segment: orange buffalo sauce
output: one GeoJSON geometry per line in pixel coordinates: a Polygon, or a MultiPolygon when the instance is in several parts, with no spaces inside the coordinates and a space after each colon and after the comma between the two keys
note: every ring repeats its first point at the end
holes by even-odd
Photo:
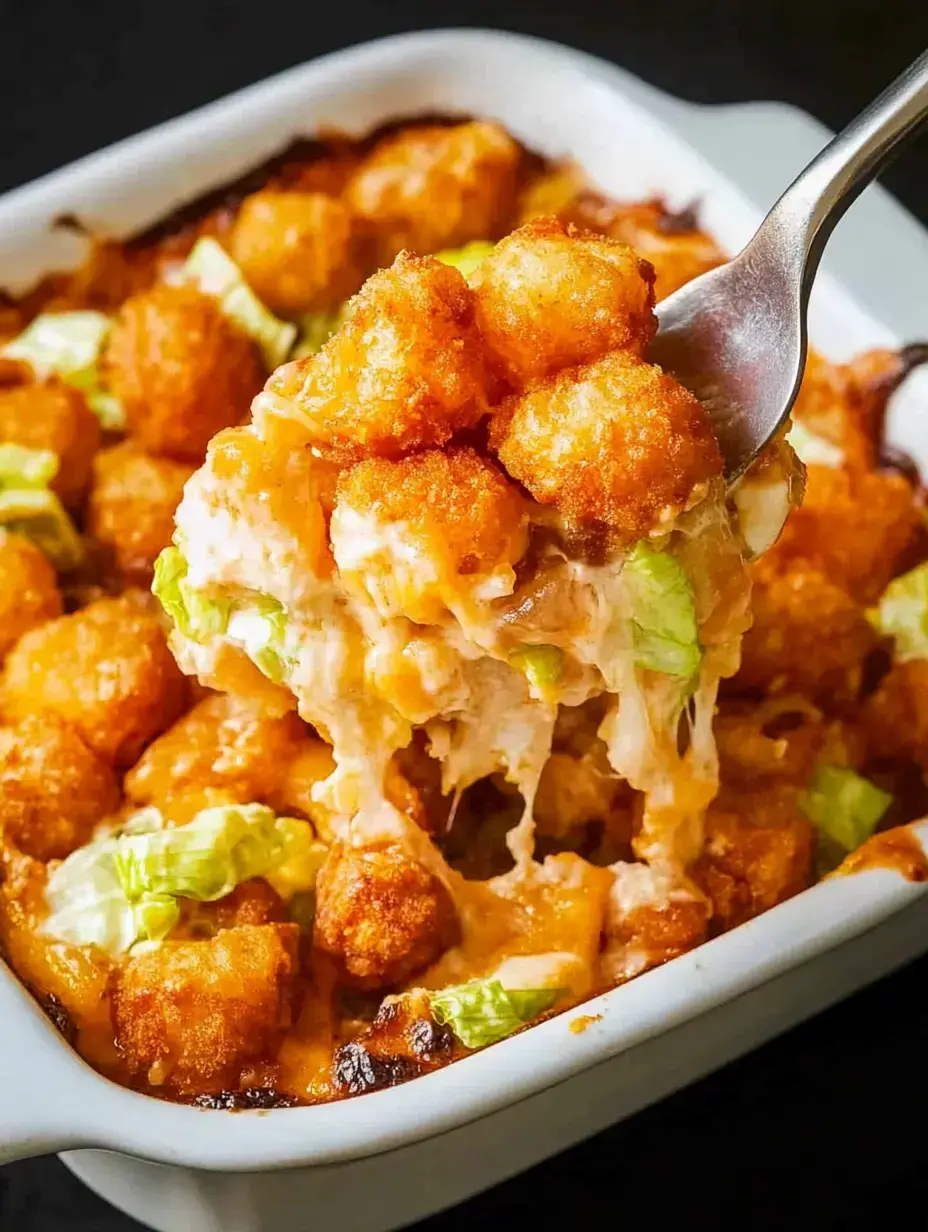
{"type": "Polygon", "coordinates": [[[928,880],[928,858],[920,841],[911,825],[904,825],[874,835],[844,860],[834,875],[845,875],[871,868],[890,868],[898,872],[909,881],[920,882],[928,880]]]}

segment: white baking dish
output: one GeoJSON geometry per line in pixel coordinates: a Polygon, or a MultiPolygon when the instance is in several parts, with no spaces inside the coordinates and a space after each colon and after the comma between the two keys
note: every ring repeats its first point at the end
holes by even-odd
{"type": "MultiPolygon", "coordinates": [[[[381,1232],[448,1205],[582,1138],[731,1059],[928,947],[928,895],[893,872],[876,870],[821,885],[744,926],[590,1003],[582,1013],[602,1016],[580,1034],[570,1030],[570,1013],[406,1086],[319,1108],[228,1114],[160,1103],[108,1083],[74,1056],[11,974],[0,972],[0,1161],[59,1149],[79,1176],[131,1214],[158,1229],[188,1232],[293,1232],[318,1226],[381,1232]]],[[[779,189],[822,143],[827,132],[802,114],[773,104],[704,109],[672,100],[602,62],[565,49],[512,35],[470,31],[401,36],[318,60],[83,161],[0,199],[0,281],[16,287],[77,256],[75,236],[49,228],[54,216],[69,212],[117,236],[147,224],[184,199],[243,171],[296,136],[326,125],[360,133],[393,116],[440,111],[494,115],[527,144],[551,156],[573,155],[610,194],[632,199],[660,190],[676,205],[700,197],[704,222],[730,250],[746,240],[779,189]]],[[[928,235],[882,190],[871,188],[840,229],[813,297],[812,338],[819,348],[839,359],[867,346],[901,342],[928,331],[928,316],[918,316],[928,278],[928,235]]],[[[928,465],[928,420],[914,411],[928,396],[928,376],[913,379],[894,406],[893,436],[928,465]]]]}

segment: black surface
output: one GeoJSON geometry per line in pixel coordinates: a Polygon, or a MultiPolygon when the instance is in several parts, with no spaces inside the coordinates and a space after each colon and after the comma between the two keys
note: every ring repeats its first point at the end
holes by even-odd
{"type": "MultiPolygon", "coordinates": [[[[429,25],[481,25],[505,27],[554,38],[614,60],[665,89],[702,102],[770,98],[792,101],[834,127],[842,124],[928,43],[928,7],[923,0],[727,0],[501,0],[497,3],[309,3],[297,5],[163,0],[159,3],[0,0],[0,191],[82,154],[319,53],[382,34],[429,25]]],[[[928,1085],[923,1062],[928,1056],[928,960],[924,960],[663,1104],[422,1227],[430,1232],[469,1232],[475,1226],[620,1226],[646,1219],[654,1229],[691,1225],[724,1229],[924,1227],[928,1198],[924,1124],[928,1085]]],[[[129,1232],[137,1226],[88,1193],[56,1160],[37,1160],[0,1169],[1,1232],[129,1232]]],[[[924,138],[885,181],[928,223],[928,152],[924,138]]]]}

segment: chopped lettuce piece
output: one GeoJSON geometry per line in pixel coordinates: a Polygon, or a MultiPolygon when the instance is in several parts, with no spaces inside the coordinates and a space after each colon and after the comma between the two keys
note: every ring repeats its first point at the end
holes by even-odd
{"type": "Polygon", "coordinates": [[[823,765],[817,769],[809,786],[800,796],[799,804],[804,813],[820,831],[820,872],[836,865],[848,853],[854,850],[872,835],[894,797],[847,767],[835,765],[823,765]]]}
{"type": "Polygon", "coordinates": [[[218,298],[223,313],[253,339],[258,345],[269,370],[273,370],[287,359],[297,336],[297,326],[279,319],[268,310],[248,286],[240,269],[215,240],[204,236],[194,246],[181,271],[182,280],[196,285],[201,291],[218,298]]]}
{"type": "Polygon", "coordinates": [[[113,956],[125,953],[139,940],[159,941],[169,934],[179,918],[179,907],[175,900],[166,896],[144,895],[134,903],[127,897],[115,873],[114,856],[119,839],[107,836],[78,849],[51,872],[46,885],[46,899],[50,913],[41,927],[44,934],[77,946],[96,946],[113,956]]]}
{"type": "Polygon", "coordinates": [[[794,418],[786,438],[799,458],[804,464],[838,468],[843,464],[844,454],[841,448],[833,442],[810,431],[807,426],[794,418]]]}
{"type": "Polygon", "coordinates": [[[128,900],[135,902],[147,896],[177,896],[211,902],[231,892],[242,881],[261,876],[294,857],[298,849],[312,844],[314,837],[310,823],[291,818],[279,818],[265,805],[254,804],[239,806],[222,806],[204,809],[187,825],[140,834],[123,834],[118,840],[113,856],[115,874],[128,900]]]}
{"type": "Polygon", "coordinates": [[[241,643],[247,655],[263,674],[276,683],[280,683],[285,679],[292,664],[286,648],[287,626],[287,613],[284,606],[270,596],[260,595],[254,601],[236,607],[229,618],[227,631],[230,638],[241,643]]]}
{"type": "Polygon", "coordinates": [[[506,990],[497,978],[477,980],[429,993],[430,1007],[437,1023],[449,1025],[456,1036],[467,1048],[477,1048],[497,1042],[552,1006],[562,994],[562,989],[506,990]]]}
{"type": "Polygon", "coordinates": [[[83,558],[84,550],[80,536],[59,499],[47,486],[58,471],[58,458],[52,451],[36,450],[9,443],[0,446],[0,526],[31,539],[59,570],[66,571],[77,566],[83,558]]]}
{"type": "Polygon", "coordinates": [[[459,270],[467,280],[482,262],[494,249],[494,243],[487,241],[473,241],[459,248],[442,250],[434,254],[438,260],[459,270]]]}
{"type": "Polygon", "coordinates": [[[525,675],[533,694],[545,700],[553,697],[553,693],[563,674],[564,658],[563,653],[559,647],[547,644],[523,644],[509,655],[510,664],[525,675]]]}
{"type": "Polygon", "coordinates": [[[881,634],[894,639],[895,658],[899,661],[928,658],[928,564],[922,564],[909,572],[894,579],[885,590],[876,609],[870,614],[870,618],[881,634]]]}
{"type": "Polygon", "coordinates": [[[331,313],[317,313],[305,314],[300,320],[300,332],[298,341],[293,351],[293,358],[298,359],[317,353],[328,340],[340,327],[343,313],[339,311],[331,313]]]}
{"type": "Polygon", "coordinates": [[[106,430],[121,430],[125,425],[124,410],[118,398],[102,389],[98,365],[103,346],[111,328],[110,319],[103,314],[91,311],[39,314],[22,333],[6,345],[1,352],[5,357],[29,362],[39,380],[55,373],[62,380],[84,392],[87,402],[106,430]]]}
{"type": "Polygon", "coordinates": [[[227,599],[207,597],[188,585],[186,580],[188,564],[180,549],[173,545],[162,550],[155,562],[154,578],[152,592],[182,635],[194,641],[201,641],[224,632],[228,624],[231,605],[227,599]]]}
{"type": "Polygon", "coordinates": [[[691,680],[698,671],[702,654],[699,641],[693,589],[685,572],[677,559],[668,553],[655,551],[644,541],[639,541],[625,562],[622,574],[630,601],[633,647],[636,666],[691,680]]]}

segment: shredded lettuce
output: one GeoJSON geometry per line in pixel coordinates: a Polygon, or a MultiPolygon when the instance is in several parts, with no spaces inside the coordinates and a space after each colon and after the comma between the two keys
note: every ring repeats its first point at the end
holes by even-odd
{"type": "Polygon", "coordinates": [[[287,611],[278,601],[267,595],[258,595],[254,601],[236,606],[229,619],[227,631],[230,638],[241,643],[246,653],[263,674],[276,683],[280,683],[285,679],[293,662],[286,649],[287,628],[287,611]]]}
{"type": "Polygon", "coordinates": [[[118,399],[101,387],[99,362],[103,347],[111,327],[110,319],[101,313],[90,311],[39,314],[21,334],[6,345],[1,352],[5,357],[29,362],[38,379],[44,379],[52,374],[83,392],[87,402],[105,429],[117,431],[125,427],[124,409],[118,399]]]}
{"type": "Polygon", "coordinates": [[[269,370],[274,370],[288,358],[297,336],[297,326],[279,319],[268,310],[248,286],[240,269],[215,240],[204,236],[194,246],[181,271],[181,280],[195,284],[202,291],[217,298],[224,314],[236,324],[258,344],[269,370]]]}
{"type": "Polygon", "coordinates": [[[47,486],[54,478],[58,469],[58,458],[52,451],[28,448],[10,443],[0,445],[0,526],[31,539],[59,570],[66,571],[77,566],[83,558],[83,544],[77,531],[59,499],[47,486]]]}
{"type": "Polygon", "coordinates": [[[820,872],[838,864],[845,855],[858,847],[872,835],[893,799],[891,795],[845,766],[823,765],[817,769],[809,786],[800,796],[799,803],[802,810],[820,832],[820,872]]]}
{"type": "Polygon", "coordinates": [[[438,260],[459,270],[465,279],[469,279],[480,264],[494,250],[494,243],[487,241],[473,241],[459,248],[442,250],[434,254],[438,260]]]}
{"type": "Polygon", "coordinates": [[[928,564],[922,564],[909,572],[894,579],[885,590],[876,609],[869,614],[872,622],[883,635],[894,639],[895,658],[899,661],[928,658],[928,564]]]}
{"type": "Polygon", "coordinates": [[[152,592],[182,635],[194,641],[202,641],[224,632],[228,624],[231,605],[227,599],[206,597],[191,587],[186,580],[188,564],[180,549],[173,545],[162,550],[155,562],[152,592]]]}
{"type": "Polygon", "coordinates": [[[668,553],[654,551],[645,541],[639,541],[625,562],[622,575],[630,602],[634,658],[637,666],[673,676],[692,679],[698,671],[702,654],[698,636],[694,594],[690,581],[678,560],[668,553]]]}
{"type": "Polygon", "coordinates": [[[560,989],[506,990],[497,978],[472,981],[429,993],[431,1012],[440,1025],[448,1024],[459,1040],[468,1048],[478,1048],[497,1042],[552,1006],[564,992],[560,989]]]}
{"type": "Polygon", "coordinates": [[[562,677],[564,661],[563,653],[559,647],[547,644],[524,644],[509,654],[509,663],[525,675],[533,694],[544,700],[552,698],[555,690],[562,677]]]}
{"type": "Polygon", "coordinates": [[[844,456],[842,449],[831,441],[810,431],[807,426],[794,418],[786,438],[801,461],[807,465],[817,465],[832,468],[838,468],[843,464],[844,456]]]}
{"type": "Polygon", "coordinates": [[[139,941],[160,941],[169,934],[180,918],[179,897],[211,902],[231,892],[242,881],[298,864],[301,856],[316,845],[311,825],[298,819],[278,817],[262,804],[203,809],[189,824],[170,829],[158,809],[144,809],[129,819],[120,832],[96,840],[74,852],[51,873],[45,890],[49,913],[42,930],[46,935],[81,946],[95,945],[114,956],[125,953],[139,941]]]}
{"type": "Polygon", "coordinates": [[[118,841],[113,857],[115,874],[127,898],[134,903],[149,895],[192,898],[198,901],[213,901],[228,894],[241,882],[262,875],[291,859],[298,847],[311,845],[314,835],[308,822],[290,818],[278,818],[270,808],[257,804],[238,806],[222,806],[204,809],[187,825],[144,833],[123,834],[118,841]]]}

